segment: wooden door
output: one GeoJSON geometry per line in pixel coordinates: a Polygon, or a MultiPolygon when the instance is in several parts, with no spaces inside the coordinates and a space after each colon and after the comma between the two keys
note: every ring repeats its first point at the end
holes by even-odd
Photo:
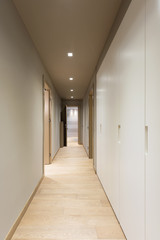
{"type": "Polygon", "coordinates": [[[44,84],[44,164],[50,164],[52,161],[52,110],[51,112],[52,107],[51,90],[51,89],[47,83],[45,81],[44,84]]]}

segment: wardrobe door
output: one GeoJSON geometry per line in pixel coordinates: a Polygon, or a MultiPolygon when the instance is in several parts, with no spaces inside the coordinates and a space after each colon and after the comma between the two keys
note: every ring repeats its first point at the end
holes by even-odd
{"type": "Polygon", "coordinates": [[[109,168],[110,174],[110,189],[111,187],[110,196],[110,201],[118,219],[119,219],[119,188],[120,184],[119,173],[119,159],[120,137],[120,125],[119,102],[120,104],[119,93],[120,84],[119,77],[119,70],[120,72],[119,65],[119,40],[116,36],[112,43],[109,54],[109,69],[110,69],[109,73],[108,86],[110,86],[110,96],[108,106],[109,104],[109,110],[108,117],[109,121],[108,132],[111,134],[108,134],[108,142],[110,143],[109,147],[110,151],[109,162],[110,170],[109,168]]]}
{"type": "Polygon", "coordinates": [[[101,180],[103,174],[102,173],[103,166],[102,159],[102,126],[102,106],[103,108],[102,102],[102,98],[103,84],[102,80],[96,79],[96,109],[97,113],[96,118],[97,123],[96,130],[97,130],[96,139],[97,144],[96,148],[96,152],[97,156],[96,155],[97,163],[97,172],[100,179],[101,180]]]}
{"type": "Polygon", "coordinates": [[[110,175],[109,168],[110,170],[109,161],[109,153],[110,155],[108,144],[109,144],[107,140],[109,132],[107,134],[108,124],[108,115],[109,111],[108,106],[108,95],[109,93],[107,83],[108,79],[108,75],[106,73],[105,69],[106,65],[106,61],[104,61],[97,75],[97,173],[104,188],[109,197],[110,197],[110,175]]]}
{"type": "Polygon", "coordinates": [[[144,201],[145,203],[144,194],[145,179],[144,168],[145,170],[144,161],[144,118],[145,114],[144,110],[145,90],[145,65],[144,67],[145,59],[145,1],[141,0],[133,0],[130,5],[123,22],[120,27],[119,31],[120,49],[120,93],[120,126],[121,124],[120,133],[120,222],[128,240],[144,240],[144,201]]]}
{"type": "Polygon", "coordinates": [[[97,172],[106,193],[118,217],[119,214],[119,164],[118,160],[119,160],[117,151],[119,146],[118,141],[118,119],[119,109],[117,105],[119,105],[119,92],[117,74],[116,64],[117,58],[117,47],[114,42],[110,48],[98,72],[97,77],[97,124],[97,130],[98,128],[97,137],[97,172]]]}
{"type": "MultiPolygon", "coordinates": [[[[148,127],[148,149],[146,148],[146,239],[149,240],[156,239],[160,239],[160,0],[147,0],[146,23],[146,124],[148,127]]],[[[147,141],[147,135],[146,138],[147,141]]]]}

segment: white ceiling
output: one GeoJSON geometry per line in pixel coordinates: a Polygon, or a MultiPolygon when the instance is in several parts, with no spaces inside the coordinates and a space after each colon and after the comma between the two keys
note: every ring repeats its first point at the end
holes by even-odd
{"type": "Polygon", "coordinates": [[[13,0],[23,21],[26,26],[31,37],[40,55],[43,62],[46,67],[61,98],[68,99],[73,95],[75,99],[82,99],[88,86],[105,43],[108,35],[117,13],[121,3],[121,0],[13,0]],[[68,59],[67,52],[73,52],[74,56],[68,59]],[[69,81],[69,77],[74,77],[74,81],[69,81]],[[72,94],[70,91],[71,88],[75,90],[72,94]]]}

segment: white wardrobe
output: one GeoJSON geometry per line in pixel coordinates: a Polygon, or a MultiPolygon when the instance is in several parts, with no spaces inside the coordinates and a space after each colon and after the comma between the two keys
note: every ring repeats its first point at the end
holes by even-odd
{"type": "Polygon", "coordinates": [[[148,154],[146,154],[146,234],[146,240],[156,239],[160,239],[160,0],[147,0],[146,5],[146,124],[148,127],[148,154]]]}
{"type": "Polygon", "coordinates": [[[160,59],[160,0],[132,0],[128,10],[118,31],[102,64],[97,74],[97,92],[96,90],[97,103],[97,173],[101,181],[128,240],[149,240],[160,239],[160,223],[159,219],[160,213],[160,112],[159,102],[160,98],[160,59]]]}

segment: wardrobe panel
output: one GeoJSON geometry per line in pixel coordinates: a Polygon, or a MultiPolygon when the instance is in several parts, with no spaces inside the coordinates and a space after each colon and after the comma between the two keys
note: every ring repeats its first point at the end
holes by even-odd
{"type": "Polygon", "coordinates": [[[145,103],[145,64],[145,1],[141,0],[133,0],[121,25],[119,31],[118,36],[120,43],[120,71],[119,75],[120,81],[120,123],[121,127],[120,132],[120,222],[126,235],[128,240],[144,240],[144,204],[145,200],[144,197],[145,193],[144,190],[145,182],[144,159],[144,119],[145,113],[144,109],[145,103]]]}
{"type": "MultiPolygon", "coordinates": [[[[97,112],[98,116],[97,127],[98,134],[97,143],[98,151],[97,149],[98,159],[97,172],[100,179],[107,193],[109,198],[110,198],[111,193],[110,176],[111,178],[110,167],[111,169],[109,158],[110,160],[110,143],[108,140],[109,130],[108,132],[109,122],[109,87],[107,83],[108,82],[109,74],[103,71],[103,68],[99,73],[97,77],[97,103],[99,103],[97,107],[97,112]]],[[[104,67],[106,63],[106,60],[103,64],[104,67]]]]}
{"type": "Polygon", "coordinates": [[[119,141],[118,137],[119,129],[118,130],[119,122],[119,81],[118,74],[119,76],[118,68],[119,70],[118,51],[117,40],[115,39],[112,44],[101,66],[97,75],[97,128],[98,132],[97,143],[97,172],[113,208],[116,213],[117,217],[119,216],[119,141]]]}
{"type": "Polygon", "coordinates": [[[159,107],[160,101],[160,0],[147,0],[146,17],[146,124],[148,127],[148,149],[146,149],[146,239],[149,240],[156,239],[160,239],[160,222],[159,218],[160,214],[160,105],[159,107]]]}
{"type": "Polygon", "coordinates": [[[145,0],[132,0],[130,6],[99,70],[97,76],[97,166],[97,172],[99,177],[113,207],[128,240],[144,240],[145,236],[145,159],[144,155],[145,137],[144,139],[145,131],[145,0]]]}

